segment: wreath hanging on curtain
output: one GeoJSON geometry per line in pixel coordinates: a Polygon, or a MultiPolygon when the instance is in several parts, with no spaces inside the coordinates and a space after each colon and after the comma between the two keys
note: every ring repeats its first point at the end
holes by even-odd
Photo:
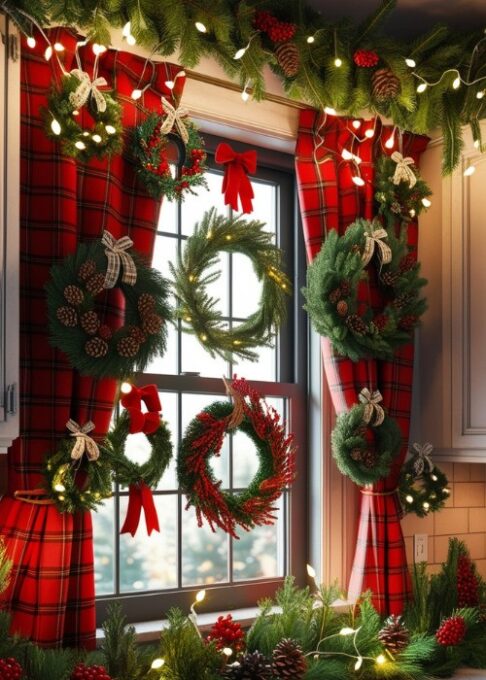
{"type": "Polygon", "coordinates": [[[306,301],[305,307],[317,332],[329,338],[336,352],[355,361],[364,358],[391,358],[398,347],[409,342],[413,331],[426,308],[426,300],[420,297],[420,289],[427,283],[419,274],[420,266],[409,251],[404,236],[398,239],[389,231],[385,231],[379,222],[357,219],[341,237],[334,229],[329,233],[319,253],[307,269],[307,287],[302,291],[306,301]],[[366,268],[372,261],[376,267],[378,284],[385,296],[385,305],[378,312],[369,307],[363,310],[363,304],[358,299],[358,286],[369,280],[366,268]]]}
{"type": "Polygon", "coordinates": [[[420,517],[424,517],[443,508],[450,495],[447,476],[442,471],[432,460],[431,456],[433,448],[429,443],[422,445],[414,442],[412,454],[402,468],[399,481],[399,490],[401,502],[405,513],[414,513],[420,517]]]}
{"type": "Polygon", "coordinates": [[[127,236],[117,240],[106,230],[101,240],[79,245],[76,252],[51,268],[51,277],[46,286],[51,344],[64,352],[68,357],[72,366],[82,374],[100,378],[106,377],[123,378],[137,370],[142,371],[155,356],[164,354],[167,334],[166,324],[171,318],[171,312],[168,302],[168,284],[158,271],[148,266],[140,255],[131,249],[132,241],[127,236]],[[96,301],[99,295],[113,289],[120,290],[125,300],[124,323],[118,327],[109,324],[96,309],[96,301]]]}

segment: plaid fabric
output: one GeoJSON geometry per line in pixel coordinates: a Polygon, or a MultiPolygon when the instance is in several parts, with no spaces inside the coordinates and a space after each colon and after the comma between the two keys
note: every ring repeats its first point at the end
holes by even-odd
{"type": "MultiPolygon", "coordinates": [[[[58,145],[47,139],[42,126],[42,112],[52,80],[60,80],[61,71],[55,57],[47,63],[43,55],[46,46],[41,36],[36,34],[37,49],[24,49],[22,54],[21,129],[21,235],[20,270],[21,286],[20,371],[21,435],[9,452],[9,494],[0,501],[0,532],[4,535],[14,563],[12,581],[5,597],[5,605],[13,615],[13,630],[42,645],[94,645],[95,627],[92,527],[90,513],[60,514],[54,506],[34,506],[11,497],[16,489],[34,489],[42,485],[41,467],[44,456],[55,451],[59,440],[67,435],[66,423],[70,417],[82,424],[92,419],[96,426],[93,436],[97,438],[107,432],[117,387],[114,380],[95,381],[72,370],[63,353],[50,347],[47,329],[47,312],[44,288],[51,265],[74,251],[81,240],[97,237],[106,229],[116,238],[129,234],[136,249],[151,258],[160,203],[147,196],[136,179],[132,160],[125,155],[83,165],[61,155],[58,145]]],[[[143,58],[109,49],[101,58],[99,74],[115,86],[123,105],[123,122],[125,127],[139,123],[143,114],[140,104],[152,109],[160,108],[160,95],[171,96],[164,82],[174,79],[179,67],[158,63],[153,72],[143,58]],[[144,85],[151,79],[151,85],[137,105],[129,98],[133,89],[144,85]]],[[[77,36],[65,29],[55,29],[50,32],[50,40],[62,42],[66,48],[62,56],[67,72],[77,65],[74,58],[77,36]]],[[[107,318],[115,324],[123,317],[123,301],[117,291],[110,291],[102,302],[107,318]]],[[[79,52],[83,69],[92,74],[94,56],[89,45],[79,52]]],[[[181,91],[184,78],[178,78],[176,87],[181,91]]]]}
{"type": "MultiPolygon", "coordinates": [[[[379,389],[383,396],[383,404],[390,416],[396,418],[403,435],[403,450],[387,479],[363,491],[356,553],[349,589],[350,596],[355,597],[367,590],[372,590],[375,607],[382,613],[401,613],[410,591],[404,543],[400,523],[400,509],[395,489],[408,442],[413,366],[413,345],[401,349],[391,361],[362,360],[355,362],[335,354],[329,341],[323,337],[322,346],[324,367],[336,413],[345,411],[358,401],[358,395],[362,388],[379,389]]],[[[381,147],[381,126],[381,121],[362,121],[357,131],[350,120],[326,116],[312,110],[303,110],[301,114],[296,156],[296,169],[301,209],[308,260],[312,261],[330,229],[336,229],[340,234],[359,216],[371,219],[374,213],[373,197],[374,159],[378,152],[391,152],[381,147]],[[341,155],[344,149],[361,157],[360,174],[367,184],[358,188],[351,180],[356,170],[355,165],[345,161],[341,155]],[[372,138],[365,137],[366,129],[376,129],[372,138]]],[[[358,301],[379,309],[383,302],[371,270],[369,283],[363,283],[358,291],[358,301]]],[[[406,135],[403,141],[403,153],[417,159],[427,144],[427,139],[406,135]]],[[[417,224],[409,227],[409,242],[413,247],[417,245],[417,224]]]]}

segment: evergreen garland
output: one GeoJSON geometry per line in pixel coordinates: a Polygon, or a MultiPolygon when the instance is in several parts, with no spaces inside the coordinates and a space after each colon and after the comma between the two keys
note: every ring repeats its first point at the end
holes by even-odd
{"type": "Polygon", "coordinates": [[[273,236],[264,230],[264,224],[257,221],[246,221],[240,217],[229,218],[219,214],[213,208],[203,215],[201,222],[196,224],[194,232],[187,240],[182,253],[178,255],[177,266],[170,265],[175,293],[179,300],[177,314],[182,321],[182,330],[196,336],[200,343],[212,356],[219,355],[228,360],[234,357],[255,361],[259,357],[253,349],[271,344],[274,334],[286,316],[286,296],[291,293],[290,281],[281,269],[282,251],[272,243],[273,236]],[[247,320],[235,327],[228,329],[221,313],[217,308],[218,301],[208,295],[205,287],[218,279],[220,271],[207,271],[216,266],[219,252],[241,253],[250,258],[255,272],[262,285],[262,290],[259,307],[247,320]]]}
{"type": "Polygon", "coordinates": [[[445,140],[443,168],[450,173],[458,162],[461,145],[461,125],[471,125],[474,139],[481,143],[478,121],[486,115],[484,100],[475,96],[486,88],[485,42],[472,51],[482,36],[482,29],[465,36],[454,33],[445,26],[437,26],[411,43],[395,40],[381,30],[385,20],[396,5],[396,0],[382,0],[369,18],[357,25],[345,19],[333,25],[323,16],[304,4],[293,0],[215,0],[208,2],[161,0],[106,0],[101,4],[78,0],[35,0],[31,1],[4,0],[1,7],[9,13],[27,35],[32,34],[32,26],[23,11],[44,25],[60,23],[82,27],[91,40],[103,44],[110,44],[110,29],[131,22],[131,32],[139,44],[164,56],[179,51],[181,64],[192,67],[206,56],[212,56],[232,78],[238,79],[242,88],[251,81],[253,97],[259,99],[264,96],[264,66],[269,65],[281,79],[288,96],[309,103],[317,108],[332,107],[344,115],[357,116],[365,109],[388,118],[401,129],[421,134],[441,127],[445,140]],[[256,12],[267,11],[280,23],[295,24],[295,33],[291,41],[298,53],[298,68],[288,71],[278,59],[280,43],[268,40],[266,33],[255,29],[256,12]],[[398,83],[386,96],[372,84],[375,72],[385,68],[398,83]],[[370,68],[364,68],[352,58],[361,50],[374,53],[379,60],[370,68]],[[443,74],[450,69],[457,70],[465,82],[481,81],[471,86],[463,85],[456,90],[451,87],[457,72],[443,74]],[[420,77],[437,84],[417,93],[420,77]],[[235,52],[249,44],[241,59],[233,59],[235,52]],[[410,68],[405,62],[406,58],[415,60],[417,66],[410,68]],[[203,34],[196,29],[196,21],[207,29],[203,34]],[[340,66],[335,65],[336,53],[342,61],[340,66]]]}

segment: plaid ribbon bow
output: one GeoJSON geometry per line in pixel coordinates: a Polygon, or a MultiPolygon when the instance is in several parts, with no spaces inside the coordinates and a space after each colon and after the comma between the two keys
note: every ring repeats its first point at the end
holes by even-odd
{"type": "Polygon", "coordinates": [[[188,116],[188,111],[182,107],[174,108],[170,102],[166,98],[162,97],[161,99],[166,117],[160,129],[161,134],[169,134],[175,126],[184,144],[187,144],[189,140],[189,134],[186,126],[183,120],[183,118],[188,116]]]}
{"type": "Polygon", "coordinates": [[[100,454],[97,443],[90,437],[88,433],[95,429],[95,424],[91,421],[86,422],[82,427],[75,421],[70,418],[66,424],[66,428],[71,432],[71,436],[77,438],[70,457],[74,460],[79,460],[86,451],[87,456],[90,461],[94,461],[98,459],[100,454]]]}
{"type": "Polygon", "coordinates": [[[123,268],[122,281],[130,285],[135,285],[137,278],[137,272],[135,264],[131,256],[126,251],[133,246],[133,242],[127,235],[117,240],[116,240],[110,232],[104,230],[102,238],[102,244],[106,246],[105,253],[108,258],[107,270],[104,283],[104,288],[109,289],[115,287],[120,273],[120,269],[123,268]]]}
{"type": "Polygon", "coordinates": [[[393,178],[393,182],[396,186],[403,181],[409,183],[409,187],[413,188],[417,182],[417,178],[414,172],[410,166],[414,166],[414,160],[410,157],[404,157],[400,152],[396,151],[390,156],[397,164],[393,178]]]}
{"type": "Polygon", "coordinates": [[[383,398],[379,390],[371,392],[368,388],[363,388],[359,395],[359,401],[364,405],[363,420],[366,424],[370,423],[374,416],[373,426],[378,426],[383,423],[385,416],[384,410],[380,404],[383,398]]]}
{"type": "Polygon", "coordinates": [[[365,247],[362,258],[364,265],[368,264],[373,256],[376,247],[378,247],[381,263],[384,264],[391,262],[392,254],[390,247],[384,242],[381,239],[387,238],[388,235],[385,229],[376,223],[372,223],[367,226],[365,232],[366,239],[365,243],[365,247]]]}
{"type": "Polygon", "coordinates": [[[69,95],[69,101],[75,109],[79,109],[86,104],[91,95],[94,99],[98,112],[102,113],[106,111],[107,105],[104,95],[99,91],[99,87],[107,86],[107,80],[103,77],[99,77],[92,81],[88,73],[78,69],[73,69],[69,74],[76,77],[81,82],[76,90],[69,95]]]}
{"type": "Polygon", "coordinates": [[[430,457],[433,449],[432,444],[428,443],[423,444],[413,443],[413,448],[417,454],[414,455],[413,470],[416,477],[422,476],[427,467],[430,474],[435,467],[430,457]]]}

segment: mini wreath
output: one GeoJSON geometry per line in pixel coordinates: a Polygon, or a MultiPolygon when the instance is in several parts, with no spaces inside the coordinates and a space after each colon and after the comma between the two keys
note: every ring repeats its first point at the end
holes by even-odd
{"type": "Polygon", "coordinates": [[[45,485],[48,495],[55,503],[60,512],[74,513],[78,511],[91,510],[96,510],[98,505],[102,504],[103,500],[112,496],[112,470],[110,462],[107,458],[99,455],[99,449],[97,443],[87,434],[95,427],[90,421],[81,428],[75,421],[69,420],[66,427],[71,431],[71,438],[62,441],[57,452],[45,460],[44,467],[45,485]]]}
{"type": "Polygon", "coordinates": [[[400,429],[395,420],[386,415],[383,411],[381,417],[372,422],[373,418],[367,419],[368,404],[362,403],[354,405],[348,412],[338,415],[331,437],[333,456],[341,473],[349,477],[352,481],[361,486],[374,483],[380,479],[387,476],[393,461],[399,453],[402,439],[400,429]]]}
{"type": "Polygon", "coordinates": [[[182,199],[186,193],[194,193],[194,187],[201,186],[208,187],[204,176],[206,155],[203,142],[195,125],[186,118],[187,112],[180,108],[176,109],[163,97],[164,114],[160,115],[153,113],[134,131],[134,153],[138,164],[137,172],[141,182],[151,196],[159,199],[164,196],[169,200],[182,199]],[[174,142],[179,152],[179,168],[173,177],[167,152],[170,142],[174,142]]]}
{"type": "Polygon", "coordinates": [[[122,147],[122,125],[121,120],[122,110],[120,105],[108,91],[101,92],[98,88],[107,85],[105,78],[96,78],[93,82],[87,73],[75,68],[70,73],[63,75],[60,88],[54,87],[48,96],[48,109],[43,112],[46,134],[51,138],[61,143],[63,152],[67,155],[85,162],[94,157],[101,159],[109,154],[120,152],[122,147]],[[78,119],[89,120],[88,127],[84,128],[79,124],[78,119]]]}
{"type": "Polygon", "coordinates": [[[227,218],[212,209],[203,215],[202,221],[196,225],[194,233],[187,239],[183,252],[178,256],[177,267],[170,265],[175,293],[179,300],[178,316],[182,319],[182,331],[196,335],[201,345],[213,356],[218,355],[228,360],[231,356],[254,361],[259,357],[253,348],[270,345],[273,337],[286,315],[286,296],[291,294],[291,283],[280,267],[282,256],[281,250],[272,243],[272,235],[264,230],[264,224],[257,221],[246,221],[240,217],[227,218]],[[228,329],[221,313],[217,309],[217,301],[208,295],[206,286],[219,278],[219,272],[208,272],[216,263],[219,252],[241,253],[250,258],[255,272],[263,287],[258,310],[240,325],[228,329]]]}
{"type": "MultiPolygon", "coordinates": [[[[117,241],[105,230],[102,240],[79,245],[76,252],[51,268],[51,279],[46,285],[51,343],[67,355],[73,367],[82,374],[100,378],[106,377],[123,378],[131,374],[136,370],[143,371],[153,357],[165,353],[167,332],[165,321],[171,320],[171,312],[167,303],[168,285],[158,271],[148,266],[139,254],[130,250],[132,242],[127,236],[117,241]],[[125,299],[124,325],[113,329],[95,309],[96,298],[110,288],[120,289],[125,299]]],[[[106,308],[106,298],[102,307],[106,308]]]]}
{"type": "Polygon", "coordinates": [[[419,297],[420,290],[427,281],[419,276],[420,266],[408,251],[406,243],[383,229],[379,223],[359,219],[348,227],[344,235],[340,236],[334,230],[329,233],[319,253],[307,269],[307,287],[302,291],[306,300],[305,306],[318,333],[329,338],[336,352],[355,361],[364,358],[391,358],[398,347],[411,341],[411,335],[426,307],[426,300],[419,297]],[[369,307],[363,312],[361,303],[358,299],[358,285],[369,278],[365,269],[378,249],[381,259],[377,279],[386,301],[382,310],[375,311],[369,307]]]}
{"type": "Polygon", "coordinates": [[[422,445],[414,444],[415,453],[406,462],[401,471],[399,482],[399,490],[401,502],[405,513],[414,513],[420,517],[424,517],[431,513],[442,509],[450,495],[447,476],[431,461],[430,455],[433,447],[429,444],[422,445]]]}
{"type": "Polygon", "coordinates": [[[234,420],[234,406],[228,402],[214,402],[203,410],[188,426],[179,448],[177,467],[179,485],[187,500],[186,509],[193,505],[195,509],[198,525],[202,527],[204,518],[214,533],[217,526],[238,540],[235,527],[239,526],[248,531],[257,526],[273,524],[276,518],[274,514],[277,510],[275,503],[285,488],[293,481],[295,474],[295,454],[292,435],[287,435],[278,414],[264,403],[259,395],[242,380],[232,384],[242,396],[248,395],[251,401],[240,401],[240,406],[243,410],[238,419],[234,420]],[[254,443],[259,461],[259,467],[253,479],[246,490],[236,493],[221,490],[222,482],[216,479],[210,465],[211,457],[220,455],[225,435],[234,429],[245,433],[254,443]]]}

